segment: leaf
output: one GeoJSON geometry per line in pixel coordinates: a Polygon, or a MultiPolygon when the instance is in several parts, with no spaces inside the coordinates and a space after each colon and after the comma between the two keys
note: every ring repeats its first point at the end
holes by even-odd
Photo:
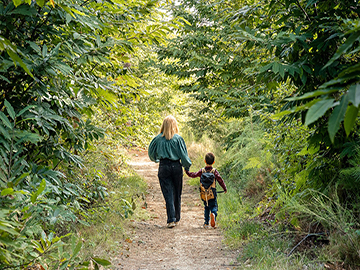
{"type": "Polygon", "coordinates": [[[19,177],[15,179],[17,180],[13,181],[15,186],[19,184],[21,181],[23,179],[29,175],[31,173],[27,172],[28,173],[24,173],[19,177]]]}
{"type": "Polygon", "coordinates": [[[356,107],[352,105],[350,106],[348,106],[345,117],[344,122],[344,126],[346,133],[346,134],[348,137],[350,133],[358,115],[359,109],[359,107],[356,107]]]}
{"type": "Polygon", "coordinates": [[[285,74],[285,69],[283,65],[280,65],[279,68],[279,73],[282,78],[284,78],[285,74]]]}
{"type": "Polygon", "coordinates": [[[13,128],[10,122],[4,113],[0,111],[0,118],[4,124],[6,126],[11,129],[13,128]]]}
{"type": "Polygon", "coordinates": [[[177,19],[182,21],[186,23],[187,25],[191,26],[191,23],[182,17],[177,17],[177,19]]]}
{"type": "Polygon", "coordinates": [[[11,225],[7,223],[3,223],[2,221],[2,225],[0,222],[0,231],[5,231],[9,233],[10,234],[15,235],[19,235],[19,231],[18,233],[17,231],[13,229],[11,225]]]}
{"type": "Polygon", "coordinates": [[[10,84],[11,82],[5,77],[1,75],[0,76],[1,79],[6,81],[6,82],[10,84]]]}
{"type": "Polygon", "coordinates": [[[274,62],[272,66],[272,69],[275,74],[277,74],[279,71],[279,63],[278,62],[274,62]]]}
{"type": "Polygon", "coordinates": [[[36,200],[39,195],[44,191],[46,186],[46,182],[45,179],[42,179],[42,181],[39,186],[38,190],[31,195],[31,202],[34,203],[35,203],[36,200]]]}
{"type": "MultiPolygon", "coordinates": [[[[16,8],[12,11],[7,14],[19,14],[28,16],[32,16],[36,14],[37,13],[36,9],[28,5],[22,5],[17,8],[16,8]]],[[[29,0],[24,0],[27,1],[29,0]]]]}
{"type": "Polygon", "coordinates": [[[47,52],[48,50],[46,44],[44,44],[42,50],[42,56],[45,58],[47,56],[47,52]]]}
{"type": "Polygon", "coordinates": [[[270,63],[262,67],[259,71],[261,73],[267,71],[272,67],[273,63],[270,63]]]}
{"type": "Polygon", "coordinates": [[[34,248],[40,252],[40,253],[44,253],[43,247],[42,246],[38,241],[34,240],[32,240],[33,248],[34,248]]]}
{"type": "Polygon", "coordinates": [[[328,62],[322,69],[324,69],[329,66],[336,60],[351,47],[354,43],[359,37],[360,35],[360,31],[354,33],[347,38],[344,44],[341,45],[333,56],[328,62]]]}
{"type": "Polygon", "coordinates": [[[7,140],[11,140],[10,134],[9,134],[5,128],[1,125],[0,126],[0,133],[2,133],[7,140]]]}
{"type": "Polygon", "coordinates": [[[15,118],[15,112],[11,104],[6,100],[5,99],[4,103],[8,113],[10,117],[14,120],[15,118]]]}
{"type": "Polygon", "coordinates": [[[36,0],[36,3],[41,7],[43,7],[45,4],[45,0],[36,0]]]}
{"type": "Polygon", "coordinates": [[[66,13],[66,24],[69,24],[71,22],[72,18],[72,16],[68,13],[66,13]]]}
{"type": "Polygon", "coordinates": [[[28,43],[33,50],[37,53],[39,54],[37,55],[41,55],[41,49],[36,43],[29,41],[28,42],[28,43]]]}
{"type": "Polygon", "coordinates": [[[308,74],[312,74],[312,72],[311,68],[306,65],[302,65],[302,67],[308,74]]]}
{"type": "Polygon", "coordinates": [[[25,64],[16,53],[15,54],[12,50],[8,49],[7,52],[9,56],[10,56],[16,66],[16,62],[18,62],[22,68],[23,68],[26,73],[32,77],[33,77],[33,75],[25,64]]]}
{"type": "Polygon", "coordinates": [[[314,122],[325,114],[326,111],[333,106],[334,99],[324,99],[326,100],[321,100],[316,103],[312,106],[310,107],[306,114],[305,123],[306,126],[314,122]]]}
{"type": "Polygon", "coordinates": [[[355,107],[359,107],[360,101],[360,84],[355,84],[350,87],[348,95],[349,95],[349,102],[351,102],[355,107]]]}
{"type": "Polygon", "coordinates": [[[4,196],[9,195],[13,195],[14,193],[14,192],[13,188],[5,188],[7,189],[3,189],[1,192],[1,195],[4,196]]]}
{"type": "Polygon", "coordinates": [[[92,258],[95,262],[103,266],[107,266],[111,265],[111,262],[108,261],[104,259],[98,258],[92,258]]]}
{"type": "Polygon", "coordinates": [[[349,100],[348,94],[344,94],[342,98],[340,104],[341,105],[336,106],[329,119],[328,124],[328,132],[332,143],[334,143],[334,139],[336,134],[340,127],[340,125],[343,120],[345,116],[349,100]]]}
{"type": "Polygon", "coordinates": [[[82,16],[86,16],[86,14],[74,8],[70,8],[71,10],[72,11],[77,14],[81,15],[82,16]]]}
{"type": "Polygon", "coordinates": [[[313,92],[305,93],[304,95],[297,97],[286,98],[285,100],[290,101],[294,101],[299,100],[306,99],[323,95],[327,95],[332,93],[338,91],[338,89],[327,89],[325,90],[318,90],[313,92]]]}
{"type": "Polygon", "coordinates": [[[80,252],[82,245],[81,239],[77,244],[74,250],[73,251],[72,257],[76,257],[79,252],[80,252]]]}
{"type": "Polygon", "coordinates": [[[22,2],[22,0],[13,0],[14,5],[15,7],[19,6],[22,2]]]}
{"type": "Polygon", "coordinates": [[[319,0],[308,0],[307,4],[305,8],[305,9],[312,5],[316,4],[319,0]]]}
{"type": "Polygon", "coordinates": [[[246,165],[242,170],[257,168],[261,168],[262,164],[263,165],[259,157],[250,157],[248,160],[247,164],[246,165]]]}
{"type": "Polygon", "coordinates": [[[70,8],[65,5],[60,5],[62,4],[58,5],[62,8],[69,14],[74,18],[76,18],[76,16],[71,12],[70,8]]]}
{"type": "Polygon", "coordinates": [[[22,115],[23,113],[27,111],[31,108],[37,107],[34,105],[29,105],[27,106],[19,112],[16,116],[18,117],[22,115]]]}

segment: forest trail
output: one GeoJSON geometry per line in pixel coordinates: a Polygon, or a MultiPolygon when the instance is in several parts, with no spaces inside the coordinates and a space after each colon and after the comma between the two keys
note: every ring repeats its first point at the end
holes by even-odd
{"type": "Polygon", "coordinates": [[[197,188],[189,185],[185,182],[188,178],[184,177],[184,182],[182,200],[182,208],[180,225],[170,229],[166,227],[166,213],[165,202],[163,198],[157,176],[158,164],[151,162],[148,157],[146,151],[130,151],[131,159],[129,163],[139,175],[143,177],[148,185],[148,193],[146,197],[147,210],[151,218],[143,222],[139,221],[133,221],[131,225],[130,238],[123,242],[123,247],[124,251],[117,257],[112,260],[116,270],[156,270],[160,269],[171,270],[225,270],[236,269],[236,252],[229,249],[222,242],[223,238],[221,229],[206,229],[202,228],[203,220],[203,207],[197,192],[197,188]]]}

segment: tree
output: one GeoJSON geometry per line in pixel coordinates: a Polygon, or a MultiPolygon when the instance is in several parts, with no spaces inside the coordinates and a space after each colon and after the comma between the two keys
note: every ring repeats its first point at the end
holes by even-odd
{"type": "Polygon", "coordinates": [[[191,92],[199,99],[206,102],[212,102],[224,108],[224,113],[229,116],[242,117],[253,111],[255,115],[278,112],[277,117],[283,117],[283,121],[300,120],[312,130],[308,139],[309,147],[319,147],[319,156],[331,158],[335,169],[339,157],[344,167],[348,166],[347,158],[355,153],[348,147],[358,142],[358,133],[350,130],[358,130],[357,119],[359,103],[358,79],[358,29],[356,25],[359,14],[359,3],[348,1],[250,1],[197,1],[186,0],[174,8],[174,15],[180,14],[189,21],[190,25],[186,25],[170,43],[159,51],[160,58],[163,62],[162,68],[167,73],[188,79],[181,89],[191,92]]]}
{"type": "MultiPolygon", "coordinates": [[[[0,157],[4,162],[0,164],[0,204],[5,211],[1,212],[0,223],[0,264],[1,268],[27,264],[43,257],[59,239],[43,237],[42,231],[51,232],[58,221],[81,221],[81,217],[76,214],[104,196],[95,196],[85,183],[98,186],[93,189],[104,190],[100,182],[92,182],[84,176],[77,176],[72,173],[74,166],[82,167],[81,154],[90,147],[91,143],[104,135],[104,130],[93,125],[90,119],[97,106],[107,107],[119,105],[118,100],[128,101],[137,97],[139,91],[135,76],[127,72],[131,64],[131,54],[136,46],[145,45],[160,41],[166,28],[166,24],[151,14],[159,5],[157,1],[52,1],[15,1],[0,1],[0,157]],[[46,243],[49,248],[36,246],[46,243]]],[[[71,262],[60,258],[59,263],[65,266],[71,262]]],[[[78,252],[78,244],[75,248],[74,253],[78,252]]]]}

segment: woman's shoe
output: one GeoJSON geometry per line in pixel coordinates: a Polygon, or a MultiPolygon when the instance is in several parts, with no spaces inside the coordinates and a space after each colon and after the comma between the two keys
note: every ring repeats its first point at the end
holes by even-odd
{"type": "Polygon", "coordinates": [[[172,228],[176,226],[175,222],[171,222],[167,224],[167,228],[172,228]]]}

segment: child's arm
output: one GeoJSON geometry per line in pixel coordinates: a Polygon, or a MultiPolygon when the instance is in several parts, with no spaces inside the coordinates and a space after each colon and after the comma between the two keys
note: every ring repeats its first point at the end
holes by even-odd
{"type": "Polygon", "coordinates": [[[202,173],[202,170],[199,170],[199,171],[195,173],[196,172],[190,172],[186,170],[185,169],[185,173],[190,177],[193,178],[200,177],[202,173]]]}
{"type": "Polygon", "coordinates": [[[215,178],[222,188],[223,188],[225,194],[227,192],[227,188],[224,181],[217,170],[215,170],[214,173],[215,178]]]}

